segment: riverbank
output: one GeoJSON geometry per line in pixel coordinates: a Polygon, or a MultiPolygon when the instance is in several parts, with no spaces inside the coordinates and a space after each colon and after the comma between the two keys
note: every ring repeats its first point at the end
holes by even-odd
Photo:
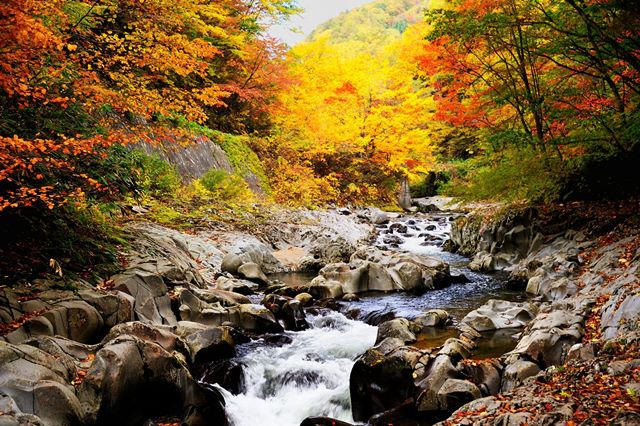
{"type": "MultiPolygon", "coordinates": [[[[244,424],[255,418],[300,422],[307,416],[323,416],[381,424],[405,420],[430,424],[460,408],[447,422],[498,424],[504,415],[528,413],[528,424],[542,424],[551,418],[564,422],[585,410],[569,388],[560,403],[544,402],[547,417],[536,418],[539,409],[527,404],[527,390],[545,383],[567,383],[572,361],[593,366],[601,356],[609,362],[624,361],[625,380],[617,380],[619,391],[610,405],[632,415],[637,406],[635,360],[614,358],[633,353],[638,315],[637,287],[638,239],[633,206],[618,209],[609,226],[602,220],[555,221],[553,212],[535,216],[530,209],[505,214],[476,210],[469,216],[460,212],[431,212],[402,217],[377,210],[279,211],[250,225],[202,227],[186,233],[136,219],[126,226],[133,242],[123,261],[124,271],[94,286],[80,280],[70,287],[52,279],[2,289],[1,383],[3,420],[19,424],[153,424],[179,422],[190,424],[244,424]],[[487,332],[520,334],[512,345],[497,344],[487,351],[487,332]],[[295,284],[273,281],[273,273],[285,278],[292,271],[304,272],[310,281],[295,284]],[[443,247],[476,255],[468,267],[509,278],[503,280],[468,269],[465,256],[443,252],[443,247]],[[481,405],[460,406],[481,396],[492,410],[480,410],[481,405]]],[[[314,419],[305,424],[325,424],[314,419]]]]}

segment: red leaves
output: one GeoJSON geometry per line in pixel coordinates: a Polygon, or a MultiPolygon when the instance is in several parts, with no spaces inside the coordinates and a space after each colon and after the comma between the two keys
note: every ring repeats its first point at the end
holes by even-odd
{"type": "Polygon", "coordinates": [[[85,359],[80,361],[79,365],[76,372],[76,376],[71,380],[71,384],[76,387],[80,386],[86,377],[88,370],[93,362],[95,358],[95,354],[89,354],[85,359]]]}
{"type": "Polygon", "coordinates": [[[592,308],[591,312],[586,322],[585,327],[585,333],[583,337],[583,342],[587,343],[599,341],[601,339],[602,333],[600,326],[601,318],[601,312],[604,305],[610,300],[611,296],[610,294],[602,294],[597,300],[595,304],[592,308]]]}
{"type": "Polygon", "coordinates": [[[28,321],[41,315],[48,311],[48,309],[43,309],[43,310],[31,312],[25,314],[19,318],[9,323],[0,323],[0,336],[4,336],[18,329],[28,321]]]}

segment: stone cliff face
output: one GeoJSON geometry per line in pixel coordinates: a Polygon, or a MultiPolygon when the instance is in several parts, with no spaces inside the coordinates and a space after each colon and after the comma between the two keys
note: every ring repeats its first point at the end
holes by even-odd
{"type": "Polygon", "coordinates": [[[153,145],[147,142],[141,142],[136,146],[146,153],[152,155],[158,155],[164,160],[175,166],[178,171],[185,181],[201,178],[206,172],[212,169],[216,169],[223,170],[229,173],[233,173],[234,169],[224,151],[219,145],[207,138],[203,137],[198,137],[193,141],[194,143],[187,146],[182,146],[174,141],[166,140],[159,145],[153,145]]]}
{"type": "Polygon", "coordinates": [[[475,269],[487,271],[502,270],[516,263],[542,247],[544,240],[544,236],[540,231],[535,219],[537,212],[533,209],[528,209],[519,212],[507,214],[493,220],[487,220],[482,216],[468,216],[457,219],[452,228],[451,237],[452,248],[462,254],[469,256],[475,256],[475,269]]]}
{"type": "Polygon", "coordinates": [[[259,178],[252,172],[247,170],[237,171],[227,154],[219,144],[204,136],[193,137],[192,140],[182,141],[169,136],[164,138],[158,145],[142,141],[135,146],[150,155],[157,155],[175,167],[185,183],[200,178],[211,169],[220,170],[230,173],[240,172],[252,191],[258,194],[264,194],[259,178]]]}

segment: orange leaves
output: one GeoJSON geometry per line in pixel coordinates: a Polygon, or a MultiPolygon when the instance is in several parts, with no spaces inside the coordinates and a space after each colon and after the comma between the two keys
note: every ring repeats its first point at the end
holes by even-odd
{"type": "Polygon", "coordinates": [[[47,309],[41,309],[43,310],[27,313],[16,320],[9,323],[0,323],[0,336],[4,336],[19,328],[25,323],[31,319],[35,318],[43,314],[49,310],[47,309]]]}
{"type": "Polygon", "coordinates": [[[55,74],[59,57],[51,52],[57,52],[56,46],[63,44],[60,35],[46,25],[41,18],[45,16],[49,19],[65,20],[59,9],[60,1],[43,2],[36,0],[5,0],[0,7],[0,61],[2,65],[0,69],[0,88],[10,96],[20,98],[21,105],[27,105],[44,98],[47,92],[46,86],[51,75],[55,74]]]}
{"type": "Polygon", "coordinates": [[[76,387],[80,386],[86,377],[89,369],[95,358],[95,354],[89,354],[87,357],[79,362],[79,365],[76,371],[76,376],[71,380],[71,384],[76,387]]]}
{"type": "Polygon", "coordinates": [[[110,145],[111,140],[100,137],[85,139],[63,138],[59,141],[44,139],[27,140],[16,137],[10,138],[0,137],[0,184],[5,189],[0,198],[0,211],[9,208],[30,207],[36,205],[42,205],[49,209],[66,204],[69,198],[84,199],[86,193],[82,188],[100,189],[101,185],[87,175],[76,171],[77,165],[87,158],[95,156],[98,150],[110,145]],[[58,182],[51,182],[51,176],[63,175],[68,184],[64,187],[58,182]]]}

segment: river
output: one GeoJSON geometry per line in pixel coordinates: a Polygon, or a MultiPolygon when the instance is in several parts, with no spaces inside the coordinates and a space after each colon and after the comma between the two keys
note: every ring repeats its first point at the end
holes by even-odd
{"type": "MultiPolygon", "coordinates": [[[[468,282],[454,284],[444,289],[431,291],[418,296],[406,293],[384,294],[373,294],[362,296],[360,301],[350,303],[343,313],[328,311],[307,318],[311,328],[300,332],[287,332],[288,342],[277,344],[259,340],[240,346],[235,362],[242,366],[242,384],[237,395],[220,388],[225,398],[228,417],[233,426],[297,426],[308,416],[324,416],[353,423],[349,393],[349,377],[356,358],[375,344],[377,328],[362,321],[373,313],[384,313],[411,319],[431,308],[448,310],[455,322],[492,298],[519,300],[523,297],[521,293],[510,292],[503,289],[503,283],[496,277],[469,271],[467,258],[442,251],[442,245],[450,233],[451,223],[448,214],[434,214],[400,218],[380,227],[376,246],[382,249],[404,251],[438,257],[450,264],[452,275],[465,276],[468,282]]],[[[480,358],[500,355],[515,346],[514,330],[485,336],[473,356],[480,358]]],[[[446,339],[457,334],[455,328],[451,327],[422,335],[415,346],[424,348],[440,346],[446,339]]],[[[302,274],[289,274],[276,277],[292,285],[308,282],[312,276],[302,274]]]]}

